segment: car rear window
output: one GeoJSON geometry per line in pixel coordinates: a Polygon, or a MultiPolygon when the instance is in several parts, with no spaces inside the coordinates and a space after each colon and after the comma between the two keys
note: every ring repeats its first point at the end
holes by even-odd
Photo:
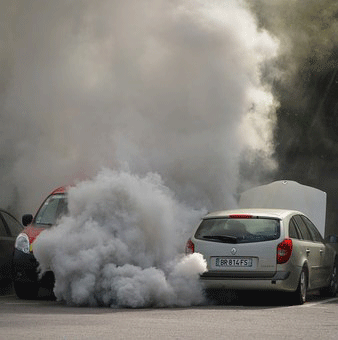
{"type": "Polygon", "coordinates": [[[243,243],[260,242],[277,239],[280,237],[280,222],[278,219],[268,218],[210,218],[202,220],[202,221],[195,234],[195,238],[209,241],[231,243],[243,243]]]}

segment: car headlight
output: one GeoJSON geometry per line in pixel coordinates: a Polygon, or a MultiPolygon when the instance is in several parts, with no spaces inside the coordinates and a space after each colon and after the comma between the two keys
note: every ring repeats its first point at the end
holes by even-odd
{"type": "Polygon", "coordinates": [[[23,233],[20,233],[16,239],[15,246],[15,248],[25,253],[29,253],[30,251],[30,244],[29,239],[27,235],[23,233]]]}

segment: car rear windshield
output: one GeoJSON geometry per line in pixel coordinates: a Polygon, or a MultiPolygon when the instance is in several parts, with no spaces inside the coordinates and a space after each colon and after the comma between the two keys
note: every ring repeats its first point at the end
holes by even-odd
{"type": "Polygon", "coordinates": [[[68,211],[67,206],[66,194],[55,194],[48,197],[39,210],[35,218],[35,224],[39,225],[50,226],[54,225],[61,216],[67,214],[68,211]]]}
{"type": "Polygon", "coordinates": [[[279,219],[255,217],[253,218],[211,218],[202,220],[200,225],[195,234],[195,238],[209,241],[229,243],[243,243],[260,242],[278,239],[280,236],[280,223],[279,219]]]}

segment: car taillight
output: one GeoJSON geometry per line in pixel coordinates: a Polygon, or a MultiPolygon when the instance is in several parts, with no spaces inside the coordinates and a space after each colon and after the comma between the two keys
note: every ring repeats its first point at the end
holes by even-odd
{"type": "Polygon", "coordinates": [[[286,239],[277,245],[277,264],[282,264],[287,262],[290,258],[291,257],[293,244],[291,239],[286,239]]]}
{"type": "Polygon", "coordinates": [[[185,253],[186,255],[193,254],[194,252],[194,243],[190,240],[192,239],[189,239],[186,244],[185,249],[185,253]]]}

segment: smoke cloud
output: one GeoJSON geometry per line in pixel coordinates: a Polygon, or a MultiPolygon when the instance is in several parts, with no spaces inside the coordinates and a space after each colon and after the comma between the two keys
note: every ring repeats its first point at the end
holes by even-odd
{"type": "Polygon", "coordinates": [[[338,46],[337,27],[338,3],[332,0],[316,1],[311,0],[286,2],[281,0],[271,1],[260,0],[256,1],[245,1],[256,17],[259,27],[267,31],[279,40],[279,52],[275,59],[265,64],[264,81],[271,85],[274,96],[280,103],[277,113],[276,127],[274,136],[276,156],[279,162],[278,179],[289,178],[318,188],[328,193],[327,229],[328,233],[337,233],[338,218],[336,213],[338,181],[337,176],[338,158],[337,135],[338,123],[337,104],[338,80],[337,76],[338,64],[338,46]]]}
{"type": "Polygon", "coordinates": [[[278,41],[262,29],[258,29],[254,16],[238,1],[177,1],[99,0],[94,2],[81,0],[49,2],[38,0],[28,3],[24,0],[5,0],[1,2],[0,61],[5,71],[0,79],[0,106],[1,132],[0,157],[1,205],[17,213],[34,211],[49,191],[59,185],[76,184],[69,192],[70,213],[54,228],[41,234],[33,247],[43,271],[52,268],[56,276],[55,294],[59,299],[76,304],[127,306],[133,307],[196,304],[203,300],[197,278],[205,268],[203,260],[197,255],[181,257],[186,239],[204,211],[236,207],[237,190],[262,179],[261,175],[275,170],[273,139],[278,101],[274,98],[271,85],[260,81],[267,63],[277,57],[278,41]],[[240,183],[240,167],[246,170],[240,183]]]}
{"type": "Polygon", "coordinates": [[[261,65],[276,54],[277,44],[265,31],[258,32],[253,17],[235,1],[143,1],[129,0],[121,2],[112,0],[86,1],[59,1],[53,4],[38,0],[28,4],[23,0],[6,1],[1,2],[1,62],[5,71],[1,79],[1,127],[0,178],[4,191],[0,203],[19,213],[34,211],[46,194],[57,186],[92,177],[103,167],[127,169],[135,173],[144,175],[150,171],[159,172],[168,186],[177,193],[182,200],[213,209],[235,206],[233,195],[238,187],[238,165],[244,149],[263,152],[268,168],[275,167],[269,161],[273,149],[271,140],[274,123],[274,100],[269,89],[260,83],[261,65]]]}
{"type": "Polygon", "coordinates": [[[84,181],[69,190],[68,197],[69,215],[64,217],[57,226],[42,232],[33,245],[33,251],[40,264],[41,273],[51,269],[54,273],[56,281],[54,292],[58,299],[81,305],[104,305],[134,307],[167,306],[185,306],[203,302],[202,288],[198,281],[198,275],[206,270],[206,262],[199,253],[184,257],[182,253],[192,225],[196,224],[205,211],[196,211],[178,202],[173,193],[164,186],[158,175],[150,174],[142,178],[125,172],[120,173],[105,169],[92,180],[84,181]]]}

